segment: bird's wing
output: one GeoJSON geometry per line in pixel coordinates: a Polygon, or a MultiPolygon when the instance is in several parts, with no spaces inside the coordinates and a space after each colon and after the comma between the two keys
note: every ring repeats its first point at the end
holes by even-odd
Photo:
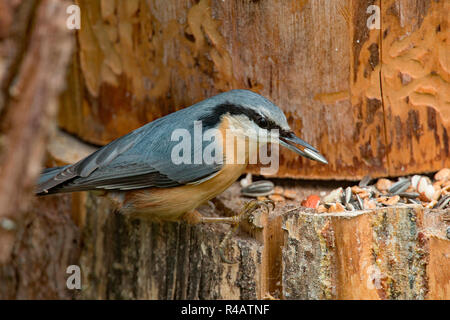
{"type": "MultiPolygon", "coordinates": [[[[163,121],[155,121],[103,147],[84,159],[73,165],[64,167],[52,178],[39,183],[37,193],[69,192],[98,189],[111,190],[129,190],[153,187],[170,187],[201,182],[213,177],[222,168],[223,162],[208,164],[175,164],[171,157],[172,149],[179,141],[171,141],[171,132],[166,129],[167,124],[163,121]]],[[[191,154],[195,153],[195,146],[192,142],[191,149],[191,154]]],[[[51,173],[45,173],[47,176],[51,173]]]]}

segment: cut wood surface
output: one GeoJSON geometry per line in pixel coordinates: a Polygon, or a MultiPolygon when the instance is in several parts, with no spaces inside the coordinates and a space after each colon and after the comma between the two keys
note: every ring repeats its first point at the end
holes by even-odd
{"type": "Polygon", "coordinates": [[[381,73],[382,99],[384,104],[389,153],[388,154],[388,166],[392,175],[399,175],[412,172],[430,171],[434,168],[449,166],[450,160],[450,46],[449,42],[450,1],[398,1],[390,0],[382,2],[382,31],[383,35],[381,57],[381,73]]]}
{"type": "Polygon", "coordinates": [[[397,207],[364,212],[319,215],[302,212],[294,212],[284,217],[285,243],[283,250],[283,296],[288,299],[449,299],[450,295],[450,240],[443,238],[448,224],[444,220],[448,213],[427,210],[417,207],[397,207]]]}
{"type": "Polygon", "coordinates": [[[142,0],[116,1],[111,0],[97,1],[78,0],[82,14],[83,27],[78,33],[78,47],[68,79],[70,86],[62,100],[59,122],[63,128],[89,142],[104,144],[150,121],[218,93],[235,88],[247,88],[268,97],[283,109],[294,131],[321,151],[330,162],[328,166],[304,159],[288,151],[282,151],[279,177],[357,180],[369,173],[374,177],[433,171],[450,165],[449,146],[449,54],[448,45],[449,1],[422,0],[418,1],[387,0],[365,1],[277,1],[273,0],[255,1],[146,1],[142,0]],[[381,9],[380,29],[368,29],[368,21],[374,13],[367,9],[373,4],[381,9]]]}

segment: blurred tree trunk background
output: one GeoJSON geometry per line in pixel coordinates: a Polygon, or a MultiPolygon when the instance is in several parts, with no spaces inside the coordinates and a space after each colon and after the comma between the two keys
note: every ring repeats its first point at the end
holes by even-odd
{"type": "MultiPolygon", "coordinates": [[[[238,261],[235,265],[222,264],[216,248],[227,229],[219,226],[187,226],[181,223],[157,224],[130,221],[114,213],[109,203],[88,193],[32,198],[33,185],[43,163],[48,166],[72,163],[96,149],[90,145],[102,145],[150,121],[233,87],[253,90],[269,98],[283,109],[294,131],[321,151],[331,164],[324,166],[282,151],[279,178],[357,180],[368,174],[376,177],[431,172],[450,165],[450,56],[448,47],[450,2],[425,0],[290,0],[286,1],[268,0],[75,0],[0,0],[0,298],[262,298],[270,296],[295,299],[356,298],[450,298],[449,245],[445,232],[449,219],[448,213],[419,209],[392,209],[345,216],[313,216],[307,212],[279,210],[270,216],[263,215],[231,241],[229,250],[238,261]],[[73,291],[66,289],[66,267],[73,264],[82,266],[83,290],[73,291]],[[68,5],[80,6],[81,29],[73,32],[66,27],[68,5]],[[58,126],[71,135],[54,130],[58,126]]],[[[214,202],[219,214],[232,214],[238,207],[223,196],[214,202]]]]}

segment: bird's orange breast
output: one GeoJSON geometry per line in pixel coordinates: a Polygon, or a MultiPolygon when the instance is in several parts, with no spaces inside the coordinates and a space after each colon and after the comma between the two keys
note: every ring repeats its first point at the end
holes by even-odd
{"type": "MultiPolygon", "coordinates": [[[[247,167],[248,159],[248,153],[246,150],[245,159],[245,163],[237,163],[225,159],[225,163],[220,171],[210,179],[198,184],[192,184],[168,188],[152,188],[125,192],[122,196],[121,211],[126,214],[158,220],[179,220],[185,213],[194,209],[203,203],[213,198],[221,193],[240,177],[247,167]]],[[[225,119],[219,128],[223,137],[223,153],[225,156],[227,148],[237,148],[237,143],[242,142],[243,137],[226,137],[226,131],[228,128],[228,121],[225,119]]]]}

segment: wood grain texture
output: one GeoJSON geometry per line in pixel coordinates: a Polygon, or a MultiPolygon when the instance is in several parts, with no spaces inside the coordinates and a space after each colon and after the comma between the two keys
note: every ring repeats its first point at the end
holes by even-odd
{"type": "Polygon", "coordinates": [[[399,1],[382,1],[382,30],[383,34],[382,47],[382,86],[387,132],[389,139],[389,174],[400,175],[418,172],[426,172],[450,166],[450,56],[449,43],[450,3],[446,1],[399,1]]]}
{"type": "Polygon", "coordinates": [[[83,247],[80,263],[83,271],[83,282],[86,286],[77,298],[84,299],[260,299],[260,282],[261,248],[260,243],[247,237],[233,237],[225,250],[237,260],[236,264],[227,264],[222,261],[218,253],[218,247],[228,228],[210,225],[193,227],[183,223],[154,223],[144,220],[130,219],[110,209],[108,200],[89,196],[86,203],[87,213],[86,225],[82,234],[83,247]]]}
{"type": "Polygon", "coordinates": [[[303,1],[212,1],[208,0],[192,1],[132,0],[124,3],[112,0],[94,1],[79,0],[83,15],[83,27],[78,34],[79,46],[69,78],[70,87],[64,98],[60,114],[60,126],[89,142],[104,144],[147,122],[223,91],[235,88],[247,88],[268,97],[283,109],[294,131],[321,151],[331,163],[326,166],[302,158],[284,149],[281,154],[279,177],[357,180],[370,173],[374,177],[433,171],[449,165],[449,103],[448,2],[427,0],[303,1]],[[371,4],[381,8],[381,29],[369,29],[367,23],[373,13],[366,11],[371,4]]]}
{"type": "Polygon", "coordinates": [[[425,210],[418,207],[396,207],[356,213],[316,214],[305,212],[293,212],[284,216],[285,242],[283,249],[283,296],[288,299],[448,299],[448,269],[450,262],[448,254],[449,240],[442,236],[448,227],[448,221],[444,222],[445,212],[425,210]]]}
{"type": "Polygon", "coordinates": [[[68,275],[66,271],[68,266],[79,264],[80,248],[80,232],[72,218],[73,207],[78,201],[69,194],[31,200],[30,208],[22,216],[21,228],[17,231],[9,262],[0,265],[0,300],[47,299],[73,299],[77,291],[67,289],[66,282],[68,275]]]}
{"type": "Polygon", "coordinates": [[[286,150],[282,150],[279,177],[356,179],[370,172],[374,176],[388,175],[386,142],[379,76],[380,30],[367,30],[367,6],[380,3],[376,1],[353,2],[331,1],[187,1],[135,0],[124,2],[110,0],[96,1],[78,0],[82,10],[83,27],[78,33],[78,48],[69,78],[70,87],[64,96],[59,121],[63,128],[89,142],[104,144],[147,122],[223,91],[235,88],[247,88],[268,97],[284,110],[294,131],[307,141],[318,147],[331,163],[325,166],[297,156],[286,150]]]}

